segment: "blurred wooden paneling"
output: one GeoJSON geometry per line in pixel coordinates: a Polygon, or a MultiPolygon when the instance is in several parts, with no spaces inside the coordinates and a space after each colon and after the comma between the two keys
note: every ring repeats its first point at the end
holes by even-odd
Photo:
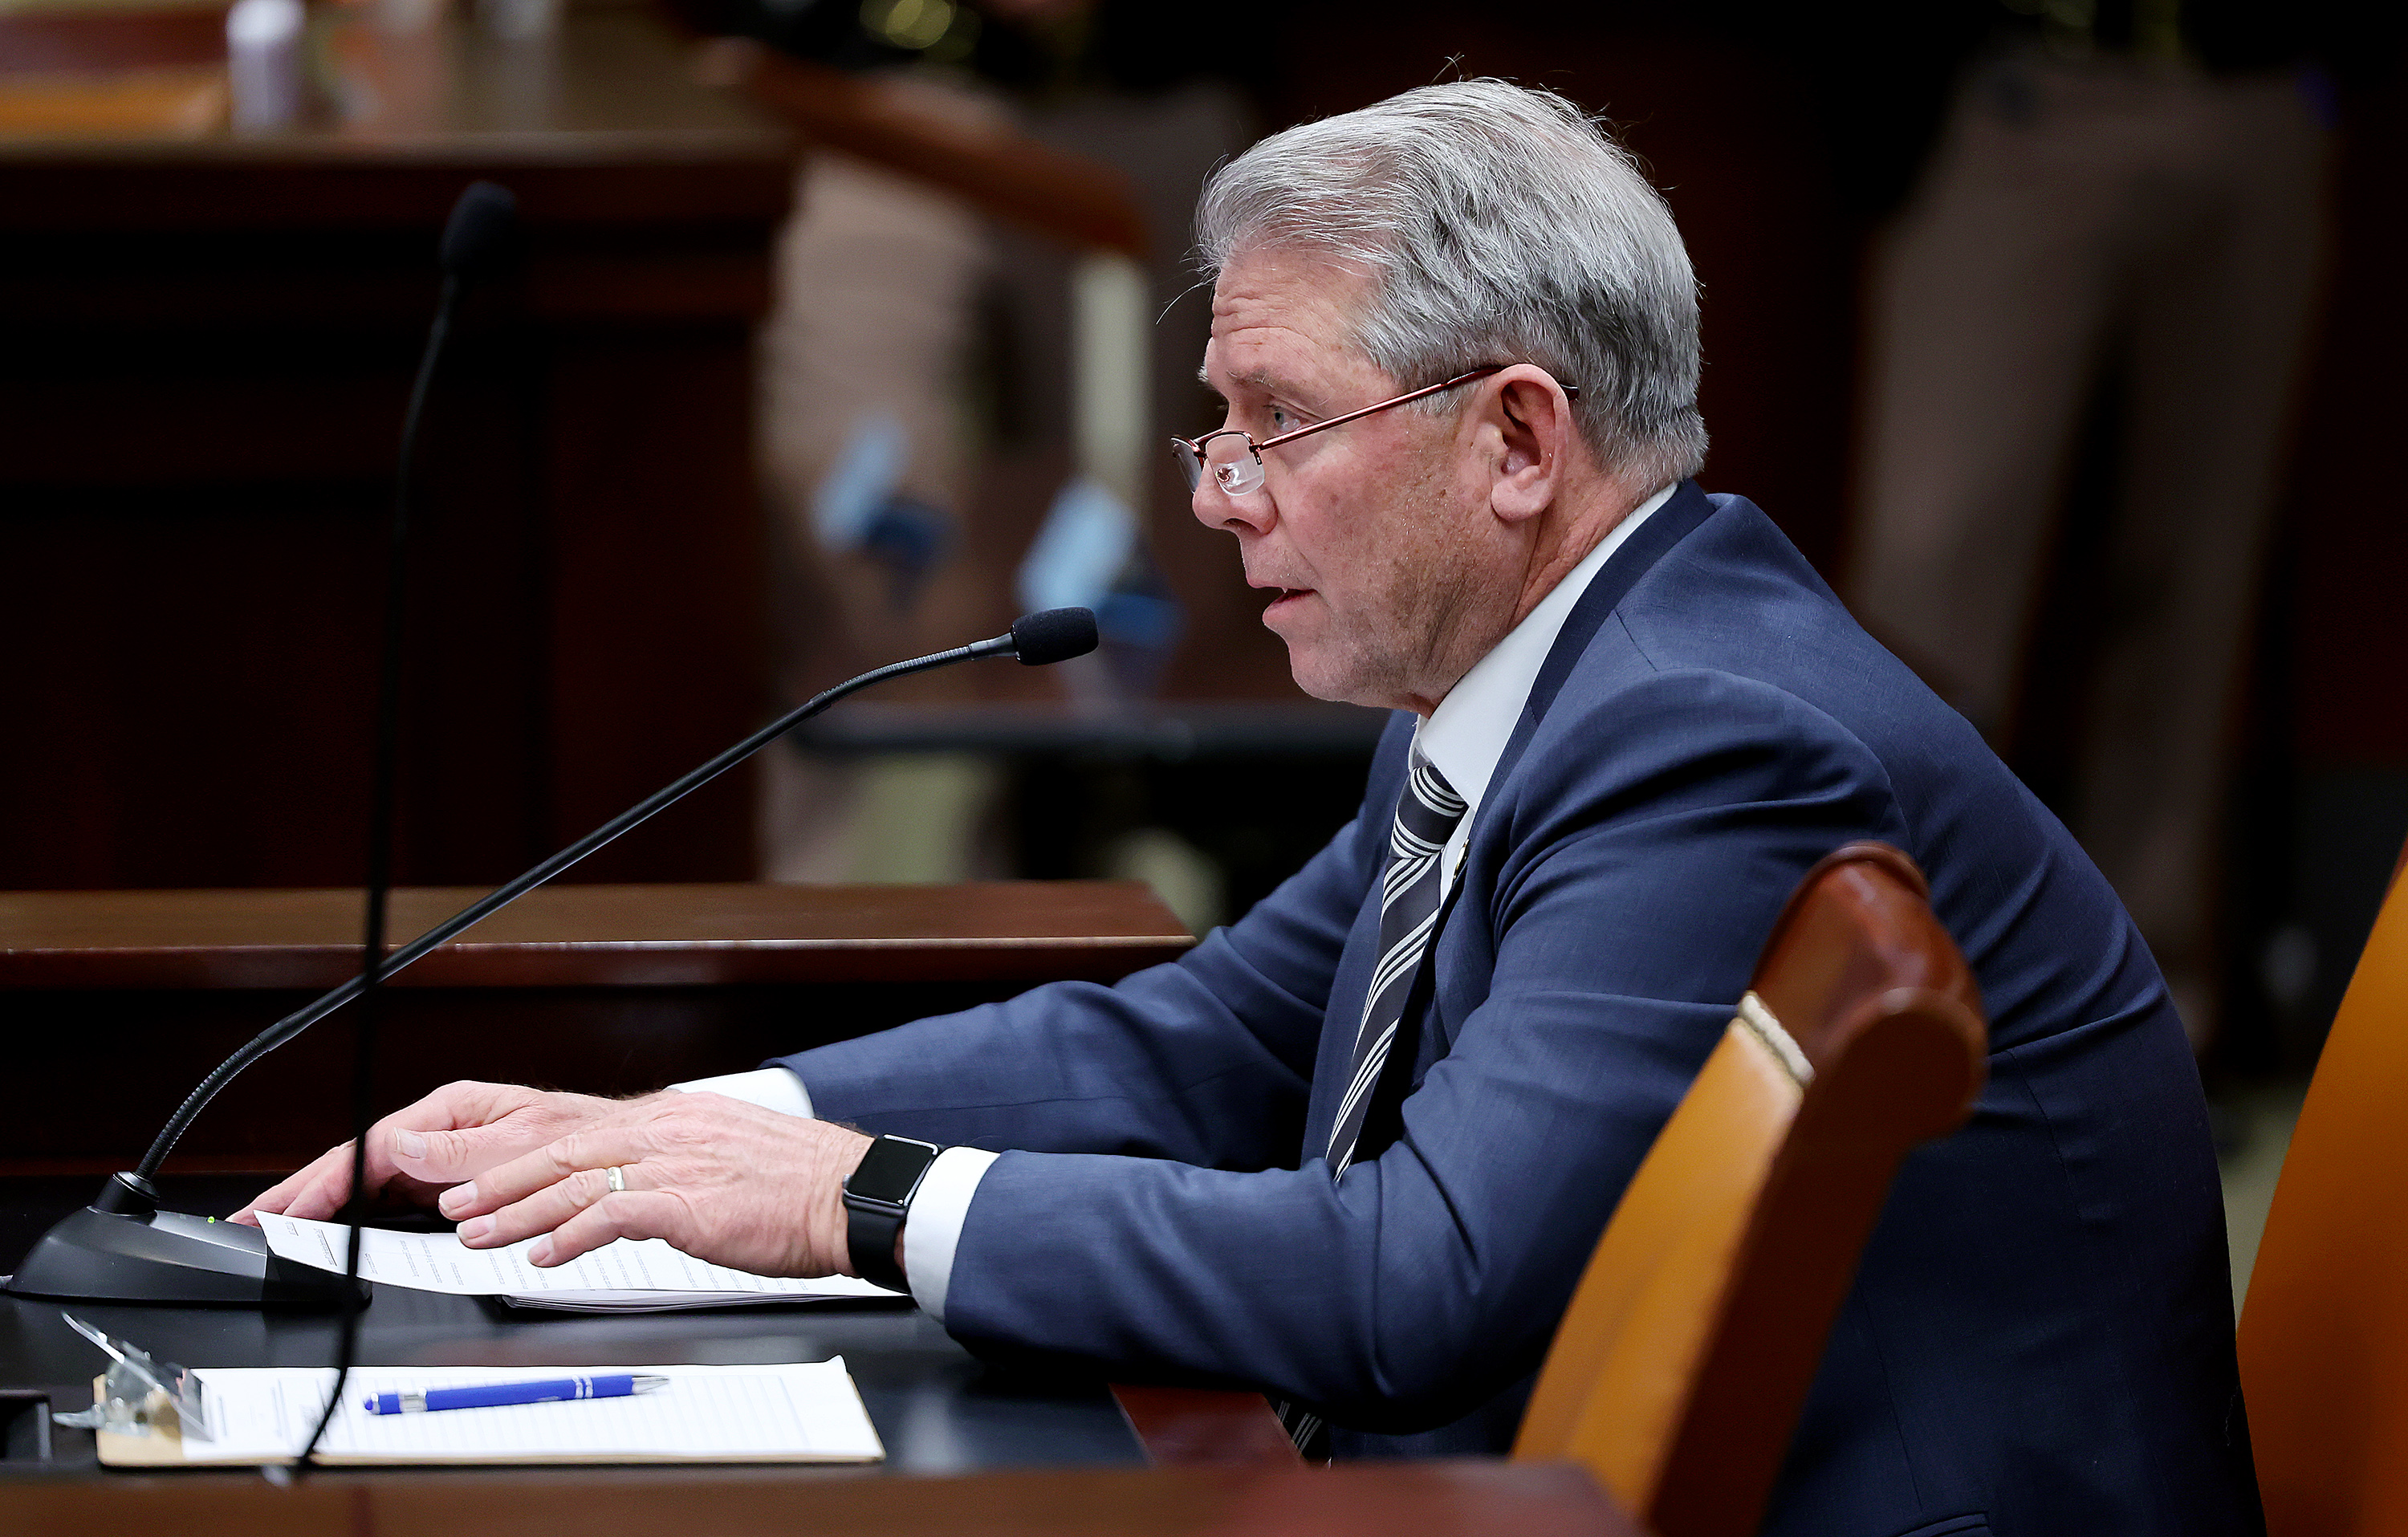
{"type": "Polygon", "coordinates": [[[2296,754],[2302,771],[2371,766],[2408,770],[2408,709],[2400,708],[2401,678],[2408,669],[2408,625],[2401,624],[2400,592],[2408,569],[2408,524],[2392,475],[2408,394],[2398,362],[2408,342],[2408,298],[2398,280],[2399,253],[2408,236],[2408,213],[2399,194],[2400,159],[2408,150],[2408,71],[2396,71],[2381,89],[2361,90],[2348,100],[2335,184],[2336,249],[2324,341],[2300,411],[2300,438],[2290,496],[2276,535],[2293,554],[2288,590],[2277,593],[2277,616],[2292,625],[2289,687],[2296,754]]]}
{"type": "MultiPolygon", "coordinates": [[[[641,10],[578,8],[555,40],[507,45],[463,25],[389,36],[358,12],[320,18],[340,89],[311,123],[274,134],[0,138],[0,668],[16,713],[1,768],[0,887],[339,885],[362,864],[377,557],[403,403],[436,294],[435,239],[453,197],[480,176],[516,192],[528,227],[523,268],[471,298],[428,410],[413,579],[401,872],[414,882],[496,882],[648,793],[759,722],[768,708],[761,528],[752,481],[751,328],[769,300],[768,247],[791,195],[791,141],[782,127],[687,78],[683,47],[641,10]]],[[[573,879],[733,879],[752,872],[750,791],[738,774],[580,869],[573,879]]]]}
{"type": "Polygon", "coordinates": [[[1294,122],[1354,108],[1437,79],[1496,76],[1553,90],[1609,121],[1671,207],[1699,278],[1704,363],[1698,403],[1713,440],[1701,482],[1756,501],[1821,570],[1832,570],[1842,543],[1861,221],[1842,204],[1830,146],[1819,130],[1826,92],[1842,87],[1785,50],[1787,32],[1766,25],[1731,27],[1717,9],[1574,4],[1560,0],[1472,9],[1432,0],[1409,0],[1372,18],[1349,6],[1312,7],[1281,29],[1276,117],[1294,122]]]}

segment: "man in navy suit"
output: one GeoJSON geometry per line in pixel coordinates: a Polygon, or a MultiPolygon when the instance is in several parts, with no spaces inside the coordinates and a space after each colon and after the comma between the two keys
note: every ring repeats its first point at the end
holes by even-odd
{"type": "MultiPolygon", "coordinates": [[[[1816,858],[1856,838],[1887,840],[1914,855],[1981,985],[1994,1037],[1987,1090],[1970,1127],[1909,1160],[1835,1330],[1767,1530],[1879,1534],[2245,1531],[2256,1518],[2237,1395],[2217,1185],[2195,1070],[2157,972],[2111,891],[2063,831],[1956,717],[1867,637],[1756,507],[1699,491],[1695,282],[1668,211],[1620,151],[1560,99],[1488,81],[1434,87],[1272,137],[1214,177],[1198,219],[1216,285],[1205,378],[1229,405],[1224,429],[1182,445],[1199,519],[1230,532],[1308,693],[1395,709],[1358,818],[1277,893],[1182,958],[1110,988],[1069,983],[623,1104],[484,1085],[454,1085],[371,1131],[372,1177],[438,1200],[472,1245],[542,1236],[538,1263],[636,1235],[753,1271],[889,1275],[971,1345],[1263,1387],[1341,1456],[1502,1449],[1582,1265],[1640,1158],[1724,1029],[1779,904],[1816,858]],[[838,1189],[868,1155],[909,1171],[896,1212],[848,1216],[838,1189]]],[[[334,1208],[348,1159],[332,1154],[256,1203],[311,1216],[334,1208]]]]}

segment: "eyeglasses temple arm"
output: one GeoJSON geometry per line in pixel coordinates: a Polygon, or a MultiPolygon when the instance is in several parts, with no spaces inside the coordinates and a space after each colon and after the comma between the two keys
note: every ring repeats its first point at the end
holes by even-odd
{"type": "MultiPolygon", "coordinates": [[[[1492,365],[1474,369],[1440,382],[1259,442],[1237,429],[1226,428],[1190,439],[1173,437],[1170,441],[1201,460],[1203,456],[1202,444],[1211,438],[1233,433],[1244,438],[1252,453],[1258,458],[1263,451],[1362,418],[1368,415],[1451,389],[1472,380],[1503,370],[1512,365],[1492,365]]],[[[1579,386],[1562,385],[1566,397],[1576,399],[1582,392],[1579,386]]]]}
{"type": "MultiPolygon", "coordinates": [[[[1369,414],[1448,390],[1477,378],[1501,371],[1512,365],[1492,365],[1474,369],[1447,380],[1258,443],[1248,439],[1251,450],[1258,458],[1262,451],[1289,442],[1309,435],[1354,421],[1369,414]]],[[[1562,386],[1568,397],[1576,398],[1580,392],[1578,386],[1562,386]]]]}

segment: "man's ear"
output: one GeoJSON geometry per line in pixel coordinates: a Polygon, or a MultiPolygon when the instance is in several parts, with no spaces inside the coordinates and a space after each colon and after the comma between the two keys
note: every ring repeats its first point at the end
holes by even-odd
{"type": "Polygon", "coordinates": [[[1499,373],[1489,384],[1482,435],[1489,451],[1491,509],[1501,521],[1517,524],[1537,516],[1560,497],[1577,434],[1568,395],[1549,375],[1533,366],[1519,365],[1499,373]]]}

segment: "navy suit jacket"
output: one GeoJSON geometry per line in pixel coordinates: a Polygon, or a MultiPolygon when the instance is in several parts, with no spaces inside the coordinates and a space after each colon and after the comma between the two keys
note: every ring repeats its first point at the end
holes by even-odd
{"type": "MultiPolygon", "coordinates": [[[[1250,1384],[1322,1411],[1342,1453],[1501,1451],[1580,1271],[1628,1178],[1726,1027],[1780,904],[1811,864],[1853,839],[1905,848],[1929,874],[1936,912],[1971,963],[1990,1020],[1989,1084],[1968,1128],[1910,1157],[1873,1236],[1803,1416],[1766,1530],[1782,1533],[2228,1533],[2257,1522],[2237,1383],[2218,1182],[2196,1070],[2157,969],[2114,894],[2065,831],[1957,716],[1868,637],[1756,507],[1685,484],[1604,566],[1565,625],[1479,809],[1442,929],[1395,1141],[1334,1184],[1322,1159],[1376,946],[1376,886],[1412,723],[1401,715],[1381,742],[1358,818],[1272,896],[1182,958],[1109,987],[1073,983],[792,1056],[821,1114],[879,1130],[1001,1150],[970,1206],[951,1276],[947,1328],[975,1348],[1040,1351],[1133,1374],[1250,1384]]],[[[1277,795],[1276,783],[1230,783],[1230,795],[1277,795]]]]}

